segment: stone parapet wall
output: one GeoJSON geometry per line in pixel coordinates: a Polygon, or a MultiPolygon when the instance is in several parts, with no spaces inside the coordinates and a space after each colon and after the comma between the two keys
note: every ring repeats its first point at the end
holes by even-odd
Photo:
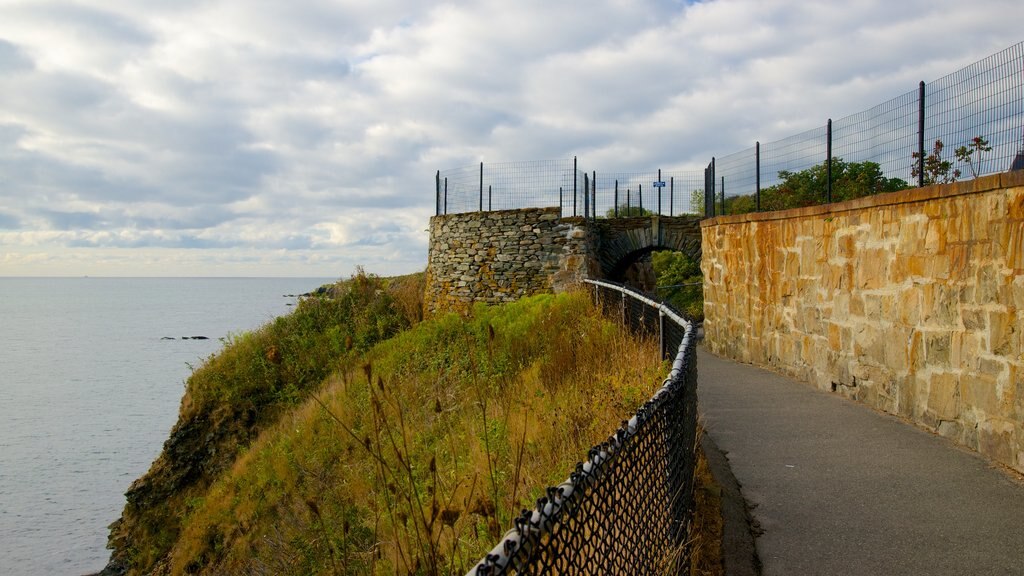
{"type": "Polygon", "coordinates": [[[742,361],[769,366],[808,382],[910,420],[931,431],[949,438],[1024,473],[1024,180],[1024,172],[1018,171],[965,182],[874,196],[838,204],[785,211],[713,218],[702,223],[706,344],[713,352],[742,361]]]}
{"type": "Polygon", "coordinates": [[[431,217],[425,304],[428,313],[450,310],[461,311],[470,307],[474,302],[495,303],[514,301],[522,297],[544,292],[565,290],[594,274],[596,265],[591,255],[596,251],[596,235],[589,233],[582,218],[560,218],[560,208],[539,208],[533,209],[467,213],[431,217]]]}

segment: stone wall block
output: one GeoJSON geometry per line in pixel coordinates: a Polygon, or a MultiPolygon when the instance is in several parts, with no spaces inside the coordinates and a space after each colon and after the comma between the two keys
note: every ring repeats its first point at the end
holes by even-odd
{"type": "Polygon", "coordinates": [[[1024,222],[1024,176],[1023,172],[982,178],[960,185],[934,188],[927,198],[914,191],[857,200],[821,208],[715,218],[702,222],[707,344],[715,352],[766,365],[829,389],[906,418],[1024,472],[1024,222]]]}

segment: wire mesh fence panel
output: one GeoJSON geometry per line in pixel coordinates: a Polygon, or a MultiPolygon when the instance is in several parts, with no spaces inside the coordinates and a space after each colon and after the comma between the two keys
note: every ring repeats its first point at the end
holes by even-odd
{"type": "Polygon", "coordinates": [[[762,190],[782,182],[781,172],[798,172],[821,164],[826,161],[827,138],[827,126],[822,126],[773,142],[761,144],[761,182],[762,190]]]}
{"type": "MultiPolygon", "coordinates": [[[[717,158],[708,174],[714,174],[714,180],[705,180],[701,170],[664,172],[655,171],[607,172],[580,170],[575,159],[486,164],[444,171],[437,174],[437,214],[560,206],[562,215],[598,218],[658,214],[666,215],[703,214],[707,205],[702,202],[713,188],[716,213],[732,213],[828,202],[830,197],[826,189],[781,197],[770,189],[784,180],[779,173],[792,174],[821,166],[826,171],[829,157],[852,163],[875,162],[886,179],[901,179],[909,185],[917,183],[914,174],[920,166],[912,156],[932,154],[936,140],[943,142],[942,160],[951,161],[947,179],[958,169],[962,178],[1024,168],[1024,41],[924,86],[923,115],[921,90],[912,90],[869,109],[831,122],[831,133],[825,118],[817,128],[717,158]],[[956,149],[965,145],[969,152],[975,146],[969,162],[956,158],[956,149]],[[758,188],[769,195],[755,196],[758,188]],[[926,148],[921,155],[922,137],[926,148]]],[[[814,177],[816,187],[836,183],[818,172],[814,177]]],[[[892,181],[870,193],[898,188],[892,181]]],[[[931,175],[925,182],[944,178],[931,175]]]]}
{"type": "Polygon", "coordinates": [[[918,151],[919,107],[919,91],[915,90],[892,99],[871,109],[833,121],[833,136],[832,156],[847,162],[877,162],[885,178],[899,178],[909,183],[913,182],[911,171],[913,163],[912,153],[918,151]]]}
{"type": "Polygon", "coordinates": [[[925,110],[925,135],[926,153],[933,151],[936,140],[941,140],[945,146],[942,158],[952,160],[957,147],[970,145],[973,138],[980,137],[986,139],[993,150],[972,157],[973,167],[960,165],[965,177],[994,173],[1008,171],[1024,149],[1024,41],[1005,50],[926,85],[925,110]]]}
{"type": "Polygon", "coordinates": [[[695,202],[695,194],[702,193],[703,181],[701,171],[653,171],[631,172],[592,173],[591,177],[596,182],[595,191],[595,209],[593,213],[597,218],[623,217],[655,214],[674,216],[702,213],[703,207],[703,196],[695,202]]]}
{"type": "Polygon", "coordinates": [[[753,147],[716,159],[716,165],[717,193],[720,198],[724,196],[727,205],[731,203],[729,199],[741,196],[753,196],[757,189],[757,163],[756,148],[753,147]]]}
{"type": "Polygon", "coordinates": [[[631,573],[686,574],[688,569],[687,539],[693,505],[693,475],[696,458],[696,344],[692,325],[673,309],[619,285],[592,281],[596,302],[603,311],[641,333],[660,334],[663,350],[673,350],[673,368],[660,390],[605,442],[593,447],[564,483],[548,489],[533,511],[524,511],[500,543],[469,573],[479,575],[510,574],[593,574],[631,573]]]}
{"type": "Polygon", "coordinates": [[[437,214],[447,214],[529,208],[556,207],[560,205],[571,208],[574,183],[577,177],[573,159],[483,163],[473,166],[440,171],[437,176],[437,214]]]}

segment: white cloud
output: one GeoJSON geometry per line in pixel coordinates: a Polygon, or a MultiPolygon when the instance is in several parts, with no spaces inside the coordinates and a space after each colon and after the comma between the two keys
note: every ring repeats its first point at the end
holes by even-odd
{"type": "Polygon", "coordinates": [[[588,168],[611,171],[703,166],[709,158],[824,124],[825,119],[863,110],[1019,41],[1020,8],[1010,0],[977,2],[852,0],[841,5],[745,0],[682,3],[671,0],[461,1],[438,4],[405,0],[353,1],[34,0],[0,5],[0,274],[213,274],[346,276],[357,263],[379,273],[407,272],[425,265],[427,220],[433,211],[433,171],[477,163],[579,156],[588,168]]]}

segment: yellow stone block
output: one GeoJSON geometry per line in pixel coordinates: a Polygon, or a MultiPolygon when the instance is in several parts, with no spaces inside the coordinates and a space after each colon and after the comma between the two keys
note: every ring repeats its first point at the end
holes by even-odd
{"type": "Polygon", "coordinates": [[[928,391],[928,409],[932,412],[941,420],[955,420],[960,412],[959,377],[953,373],[938,373],[932,375],[928,380],[929,384],[928,391]]]}

